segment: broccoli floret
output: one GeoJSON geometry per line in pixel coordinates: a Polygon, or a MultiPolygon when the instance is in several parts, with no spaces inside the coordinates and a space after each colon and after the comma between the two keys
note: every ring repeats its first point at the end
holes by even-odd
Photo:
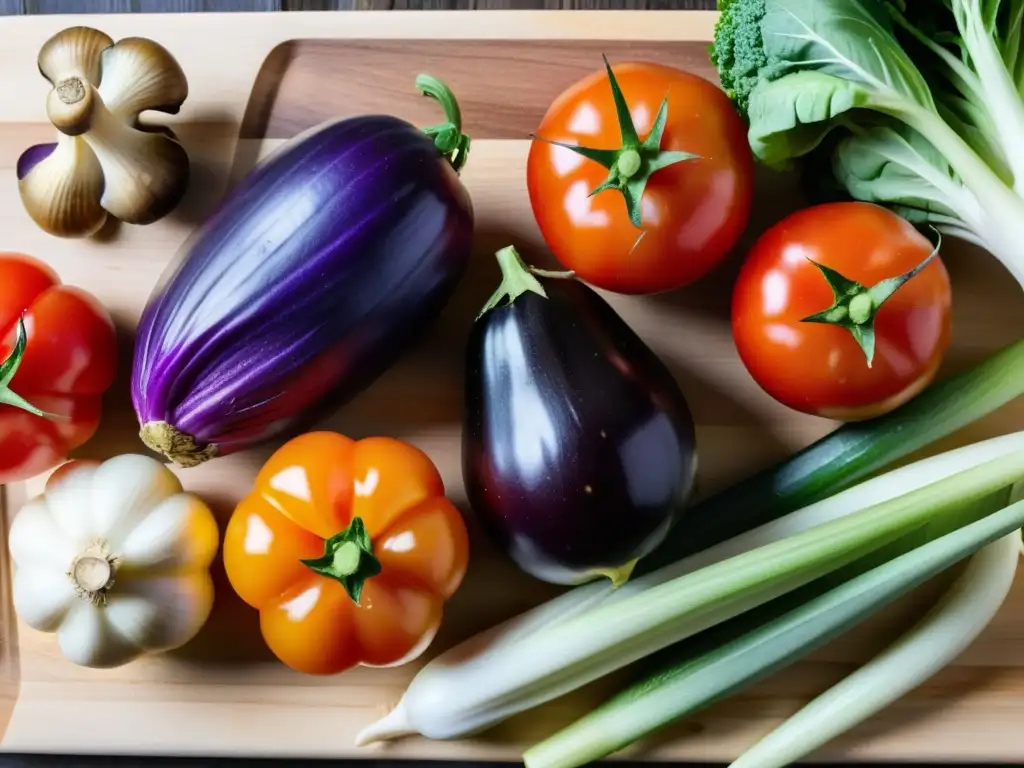
{"type": "Polygon", "coordinates": [[[782,63],[766,54],[763,43],[761,22],[766,10],[766,0],[720,0],[719,5],[720,15],[715,28],[714,40],[710,50],[711,61],[717,69],[723,89],[735,103],[742,116],[746,117],[750,93],[761,80],[771,80],[784,75],[784,67],[782,63]]]}

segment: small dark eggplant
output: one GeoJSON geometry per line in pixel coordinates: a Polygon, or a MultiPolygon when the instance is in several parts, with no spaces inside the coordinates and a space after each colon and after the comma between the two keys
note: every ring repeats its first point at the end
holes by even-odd
{"type": "Polygon", "coordinates": [[[473,326],[469,339],[466,372],[463,471],[469,501],[482,526],[523,570],[544,581],[572,585],[607,575],[616,585],[627,580],[636,562],[658,546],[681,513],[693,489],[697,462],[693,420],[682,391],[659,358],[594,290],[575,278],[535,274],[526,267],[512,246],[497,252],[504,279],[473,326]]]}

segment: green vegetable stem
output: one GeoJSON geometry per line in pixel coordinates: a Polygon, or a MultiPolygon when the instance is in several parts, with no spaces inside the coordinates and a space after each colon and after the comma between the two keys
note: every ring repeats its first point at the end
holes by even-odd
{"type": "Polygon", "coordinates": [[[831,324],[848,330],[864,352],[868,368],[872,366],[875,348],[874,320],[879,309],[901,287],[926,267],[940,252],[937,244],[933,252],[919,264],[901,275],[885,279],[870,287],[866,287],[857,282],[822,264],[812,262],[821,272],[833,293],[834,301],[829,308],[804,318],[803,322],[831,324]]]}
{"type": "Polygon", "coordinates": [[[379,574],[382,568],[380,562],[374,555],[372,541],[361,518],[355,516],[348,527],[324,542],[324,554],[318,558],[301,560],[302,563],[318,574],[336,580],[341,583],[352,600],[359,605],[363,587],[366,580],[379,574]]]}
{"type": "Polygon", "coordinates": [[[434,140],[435,146],[449,161],[456,172],[461,171],[467,160],[471,142],[470,137],[462,132],[461,110],[453,93],[444,83],[428,74],[419,74],[415,82],[417,89],[424,95],[436,99],[443,109],[446,121],[439,124],[425,127],[423,131],[434,140]]]}
{"type": "Polygon", "coordinates": [[[11,389],[10,384],[22,364],[27,345],[27,333],[23,317],[19,317],[16,328],[16,339],[14,347],[9,356],[0,363],[0,404],[15,407],[37,416],[53,419],[62,419],[62,416],[45,412],[30,403],[11,389]]]}
{"type": "Polygon", "coordinates": [[[806,157],[824,161],[813,165],[830,168],[839,184],[855,199],[889,205],[914,223],[930,223],[940,231],[986,247],[1024,286],[1024,140],[1024,49],[1021,45],[1024,0],[857,0],[722,0],[711,55],[723,86],[749,123],[748,139],[754,155],[767,166],[785,168],[806,157]]]}
{"type": "Polygon", "coordinates": [[[578,146],[534,136],[539,140],[569,149],[599,164],[608,170],[607,178],[590,192],[590,197],[606,190],[615,190],[623,195],[631,223],[638,229],[642,228],[642,197],[649,179],[655,172],[671,165],[699,157],[688,152],[662,150],[661,145],[668,113],[668,95],[663,99],[650,132],[642,142],[639,137],[627,103],[607,58],[603,57],[621,133],[621,147],[617,149],[601,149],[578,146]]]}

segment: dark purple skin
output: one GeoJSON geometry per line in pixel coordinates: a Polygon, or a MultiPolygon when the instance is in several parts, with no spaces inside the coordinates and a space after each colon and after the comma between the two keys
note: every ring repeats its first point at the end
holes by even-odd
{"type": "Polygon", "coordinates": [[[696,465],[694,425],[685,398],[665,365],[598,294],[577,279],[539,278],[548,298],[528,291],[504,306],[488,310],[475,323],[469,338],[466,373],[463,472],[469,501],[482,526],[524,571],[544,581],[567,585],[614,573],[655,549],[678,518],[692,490],[696,465]]]}
{"type": "Polygon", "coordinates": [[[57,143],[49,143],[45,144],[34,145],[25,150],[19,157],[16,166],[16,174],[19,181],[23,179],[33,168],[49,156],[57,147],[57,143]]]}
{"type": "Polygon", "coordinates": [[[139,425],[164,421],[222,456],[277,437],[292,435],[345,404],[391,366],[423,333],[450,298],[467,269],[474,225],[471,201],[451,164],[420,129],[394,116],[363,116],[329,123],[297,139],[254,170],[192,238],[150,299],[138,327],[131,390],[139,425]]]}

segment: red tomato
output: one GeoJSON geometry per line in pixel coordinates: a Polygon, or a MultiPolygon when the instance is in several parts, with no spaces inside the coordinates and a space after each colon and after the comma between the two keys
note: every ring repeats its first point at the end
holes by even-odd
{"type": "Polygon", "coordinates": [[[27,344],[22,362],[7,388],[37,408],[64,418],[41,417],[9,405],[0,405],[0,484],[24,480],[62,463],[68,452],[80,446],[95,434],[101,415],[101,396],[112,384],[116,371],[116,335],[112,320],[96,299],[80,290],[62,285],[58,276],[44,263],[23,254],[0,253],[0,361],[8,359],[15,345],[18,318],[24,316],[27,344]]]}
{"type": "MultiPolygon", "coordinates": [[[[532,209],[544,238],[558,260],[588,283],[619,293],[636,294],[661,292],[681,287],[707,274],[729,252],[746,226],[752,199],[753,164],[743,123],[723,90],[701,77],[666,66],[646,63],[626,63],[613,66],[614,75],[630,108],[636,132],[642,141],[650,131],[662,101],[668,96],[667,120],[659,148],[700,155],[651,173],[642,200],[642,239],[636,243],[641,233],[630,221],[622,192],[610,188],[588,198],[588,194],[609,175],[605,167],[566,148],[534,139],[528,157],[527,180],[532,209]]],[[[609,78],[603,69],[574,84],[553,102],[536,132],[543,139],[599,149],[620,149],[622,144],[609,78]]]]}
{"type": "Polygon", "coordinates": [[[764,233],[754,245],[735,282],[732,307],[732,330],[740,357],[757,383],[777,400],[797,410],[843,421],[854,421],[881,415],[910,400],[932,381],[948,348],[951,323],[951,290],[947,270],[937,257],[882,304],[874,318],[875,350],[872,366],[849,330],[836,325],[802,322],[803,318],[831,307],[835,297],[814,260],[867,287],[911,270],[930,255],[934,246],[907,221],[887,209],[872,204],[855,202],[820,205],[796,212],[764,233]]]}

